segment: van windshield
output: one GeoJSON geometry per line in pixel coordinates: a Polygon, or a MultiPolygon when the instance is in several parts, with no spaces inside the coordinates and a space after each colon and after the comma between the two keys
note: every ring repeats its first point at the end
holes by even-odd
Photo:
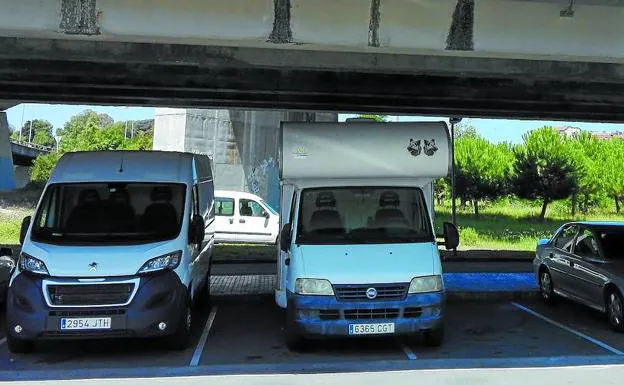
{"type": "Polygon", "coordinates": [[[32,241],[57,244],[72,243],[103,245],[156,242],[175,238],[180,232],[184,209],[185,185],[181,184],[146,183],[74,183],[70,184],[53,184],[47,188],[35,218],[32,233],[32,241]]]}
{"type": "Polygon", "coordinates": [[[297,234],[297,244],[332,244],[433,242],[434,238],[422,191],[418,188],[398,188],[376,187],[374,188],[339,188],[307,189],[302,191],[297,234]]]}

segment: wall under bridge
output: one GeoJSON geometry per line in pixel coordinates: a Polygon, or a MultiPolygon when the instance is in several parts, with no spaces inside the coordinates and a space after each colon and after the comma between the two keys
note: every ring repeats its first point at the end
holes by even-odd
{"type": "Polygon", "coordinates": [[[13,190],[16,186],[12,154],[12,149],[10,140],[9,129],[6,112],[0,112],[0,191],[13,190]]]}
{"type": "Polygon", "coordinates": [[[278,172],[279,130],[281,121],[317,122],[322,121],[337,121],[338,115],[333,113],[266,111],[249,111],[233,109],[184,109],[158,108],[155,115],[154,150],[183,151],[206,154],[213,160],[213,168],[215,176],[215,185],[216,189],[252,192],[264,198],[272,207],[279,209],[280,202],[278,172]]]}

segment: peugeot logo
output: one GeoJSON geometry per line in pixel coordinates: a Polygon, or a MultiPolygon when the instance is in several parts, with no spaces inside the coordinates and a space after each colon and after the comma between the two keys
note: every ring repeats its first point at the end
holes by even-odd
{"type": "Polygon", "coordinates": [[[96,272],[97,270],[97,266],[99,265],[95,262],[93,262],[89,264],[89,271],[92,272],[96,272]]]}
{"type": "Polygon", "coordinates": [[[368,299],[372,300],[376,298],[378,293],[376,289],[371,287],[366,290],[366,295],[368,299]]]}

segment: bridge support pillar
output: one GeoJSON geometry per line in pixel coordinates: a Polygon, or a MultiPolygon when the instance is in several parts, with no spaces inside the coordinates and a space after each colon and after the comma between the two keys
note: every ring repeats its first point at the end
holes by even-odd
{"type": "Polygon", "coordinates": [[[15,180],[11,146],[9,132],[9,127],[6,112],[0,112],[0,191],[12,190],[16,188],[15,180]]]}

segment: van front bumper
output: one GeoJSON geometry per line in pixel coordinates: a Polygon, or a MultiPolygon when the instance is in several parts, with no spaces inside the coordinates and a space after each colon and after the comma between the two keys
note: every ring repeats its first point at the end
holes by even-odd
{"type": "Polygon", "coordinates": [[[175,332],[182,318],[181,314],[185,310],[187,290],[174,272],[169,271],[140,277],[137,291],[129,305],[123,306],[96,307],[92,306],[70,307],[50,307],[45,299],[41,288],[44,278],[23,273],[15,278],[8,290],[7,301],[7,333],[16,338],[27,340],[109,338],[134,337],[140,338],[165,336],[175,332]],[[111,329],[83,330],[61,330],[61,318],[111,318],[111,329]],[[163,331],[157,326],[164,321],[168,326],[163,331]],[[15,332],[19,325],[20,333],[15,332]]]}
{"type": "Polygon", "coordinates": [[[293,332],[308,338],[339,337],[356,337],[368,335],[349,335],[349,325],[356,324],[373,324],[394,323],[394,335],[413,335],[442,327],[444,307],[444,292],[417,294],[409,294],[404,300],[392,301],[339,301],[333,296],[321,296],[297,295],[288,291],[287,296],[288,300],[289,326],[293,332]]]}

